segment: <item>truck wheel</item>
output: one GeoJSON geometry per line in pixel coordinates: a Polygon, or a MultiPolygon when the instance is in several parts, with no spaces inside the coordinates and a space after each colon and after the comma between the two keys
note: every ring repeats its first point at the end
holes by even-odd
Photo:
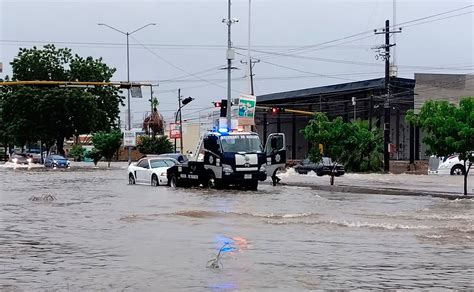
{"type": "Polygon", "coordinates": [[[208,188],[213,189],[217,189],[221,188],[221,184],[220,183],[216,178],[214,173],[212,172],[211,171],[208,175],[207,186],[208,188]]]}
{"type": "Polygon", "coordinates": [[[151,181],[151,185],[155,187],[159,186],[159,182],[158,177],[154,174],[153,173],[151,181]]]}
{"type": "Polygon", "coordinates": [[[169,186],[173,188],[175,188],[179,187],[179,183],[177,179],[176,175],[172,174],[169,180],[169,186]]]}
{"type": "Polygon", "coordinates": [[[451,175],[464,175],[465,173],[464,167],[461,165],[457,165],[453,166],[450,172],[451,175]]]}
{"type": "Polygon", "coordinates": [[[255,191],[258,189],[258,180],[253,181],[249,182],[248,186],[247,184],[247,189],[255,191]]]}
{"type": "Polygon", "coordinates": [[[135,179],[132,173],[130,173],[129,176],[129,183],[130,185],[134,185],[136,183],[135,180],[135,179]]]}

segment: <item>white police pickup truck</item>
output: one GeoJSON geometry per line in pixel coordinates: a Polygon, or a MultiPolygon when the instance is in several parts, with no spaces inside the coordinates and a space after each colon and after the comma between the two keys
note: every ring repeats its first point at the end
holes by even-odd
{"type": "Polygon", "coordinates": [[[277,180],[276,175],[277,170],[285,168],[286,162],[286,157],[285,136],[281,133],[270,134],[264,149],[263,148],[258,134],[253,132],[242,132],[236,131],[228,132],[210,131],[202,136],[195,152],[194,157],[185,163],[181,163],[171,167],[167,171],[168,182],[171,187],[178,187],[205,186],[211,188],[224,188],[230,186],[240,187],[253,190],[257,190],[259,181],[266,181],[267,175],[272,176],[274,183],[277,180]]]}

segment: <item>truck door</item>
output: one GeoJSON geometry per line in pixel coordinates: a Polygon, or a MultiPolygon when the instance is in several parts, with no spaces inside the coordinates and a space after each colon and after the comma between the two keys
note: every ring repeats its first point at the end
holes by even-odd
{"type": "Polygon", "coordinates": [[[203,140],[204,148],[205,149],[204,156],[204,168],[207,170],[212,171],[217,179],[222,179],[222,169],[220,161],[220,147],[219,140],[217,136],[210,135],[203,140]]]}
{"type": "Polygon", "coordinates": [[[286,165],[286,146],[285,135],[282,133],[273,133],[268,136],[266,143],[265,150],[267,158],[267,165],[266,167],[268,176],[272,177],[274,185],[280,180],[276,176],[276,171],[285,169],[286,165]]]}

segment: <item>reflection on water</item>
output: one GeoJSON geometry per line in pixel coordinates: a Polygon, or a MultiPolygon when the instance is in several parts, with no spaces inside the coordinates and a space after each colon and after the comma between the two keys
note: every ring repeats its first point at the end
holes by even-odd
{"type": "Polygon", "coordinates": [[[468,290],[474,288],[471,277],[474,273],[474,201],[465,200],[451,201],[427,197],[382,196],[325,192],[296,187],[261,185],[258,192],[218,191],[203,189],[175,190],[164,187],[128,186],[124,169],[90,169],[83,168],[55,171],[40,169],[11,169],[2,167],[0,174],[0,290],[63,290],[67,291],[100,290],[229,290],[376,289],[407,289],[440,288],[468,290]],[[221,269],[207,269],[206,264],[224,245],[221,269]],[[29,200],[45,194],[54,196],[55,200],[29,200]]]}

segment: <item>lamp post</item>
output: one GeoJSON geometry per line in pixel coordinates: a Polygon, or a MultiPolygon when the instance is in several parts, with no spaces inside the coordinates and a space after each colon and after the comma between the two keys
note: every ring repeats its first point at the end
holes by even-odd
{"type": "MultiPolygon", "coordinates": [[[[127,62],[127,82],[129,86],[127,92],[127,112],[128,128],[129,132],[131,129],[131,120],[130,99],[130,76],[129,55],[129,36],[147,27],[152,25],[156,25],[156,23],[149,23],[139,28],[134,30],[131,32],[125,32],[118,29],[114,27],[104,23],[98,23],[99,26],[105,26],[122,34],[126,36],[126,40],[127,62]]],[[[131,161],[131,147],[128,147],[128,162],[130,165],[131,161]]]]}
{"type": "MultiPolygon", "coordinates": [[[[179,113],[180,127],[180,151],[182,155],[183,153],[183,148],[184,150],[183,143],[182,123],[182,108],[189,103],[195,99],[191,97],[188,97],[183,100],[181,100],[181,89],[178,89],[178,106],[179,104],[178,110],[176,113],[175,119],[175,123],[177,123],[178,115],[179,113]]],[[[176,152],[176,138],[175,140],[175,154],[176,152]]]]}

